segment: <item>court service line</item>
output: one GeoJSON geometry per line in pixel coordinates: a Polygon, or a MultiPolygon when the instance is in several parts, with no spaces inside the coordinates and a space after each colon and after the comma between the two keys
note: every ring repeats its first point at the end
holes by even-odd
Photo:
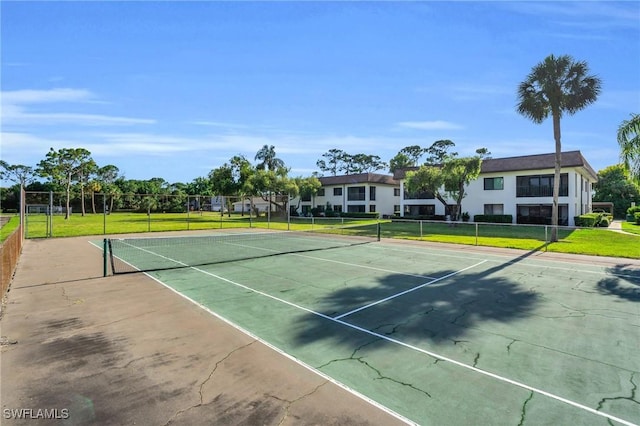
{"type": "Polygon", "coordinates": [[[530,391],[564,403],[591,413],[620,423],[626,426],[640,426],[631,422],[592,408],[568,399],[526,384],[473,366],[433,352],[366,329],[362,327],[347,322],[312,310],[261,291],[209,272],[192,266],[192,269],[220,280],[280,302],[295,308],[334,322],[364,333],[427,355],[495,379],[530,391]]]}
{"type": "MultiPolygon", "coordinates": [[[[390,273],[407,276],[428,279],[435,279],[435,277],[396,271],[364,265],[345,262],[331,259],[327,259],[293,252],[291,253],[282,253],[283,254],[306,258],[348,266],[390,273]]],[[[225,244],[246,248],[256,249],[276,253],[281,253],[280,251],[261,247],[258,247],[236,243],[225,242],[225,244]]],[[[335,247],[339,249],[343,247],[335,247]]]]}
{"type": "MultiPolygon", "coordinates": [[[[196,267],[190,267],[191,269],[244,289],[277,301],[319,317],[345,326],[364,333],[427,355],[492,378],[550,398],[555,400],[622,424],[626,426],[640,426],[631,422],[592,408],[560,396],[509,378],[479,368],[430,351],[375,332],[345,321],[331,317],[261,291],[239,283],[196,267]]],[[[177,263],[184,264],[181,262],[147,250],[140,249],[147,252],[177,263]]],[[[159,282],[161,281],[153,278],[150,274],[145,274],[159,282]]],[[[177,292],[184,297],[188,297],[187,296],[177,292]]]]}
{"type": "Polygon", "coordinates": [[[448,278],[480,265],[488,261],[484,260],[466,268],[451,273],[422,284],[379,300],[345,313],[334,317],[336,319],[340,319],[350,315],[357,312],[364,310],[376,305],[393,299],[404,295],[448,278]]]}

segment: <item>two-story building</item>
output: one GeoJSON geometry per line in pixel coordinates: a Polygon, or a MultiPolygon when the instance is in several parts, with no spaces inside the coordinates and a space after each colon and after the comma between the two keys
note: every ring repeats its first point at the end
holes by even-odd
{"type": "Polygon", "coordinates": [[[399,182],[390,175],[371,173],[323,177],[319,178],[322,186],[316,195],[304,197],[300,200],[300,213],[305,215],[310,213],[313,208],[323,211],[330,209],[336,212],[378,212],[380,216],[391,215],[400,208],[401,195],[399,182]]]}
{"type": "MultiPolygon", "coordinates": [[[[462,212],[468,212],[471,217],[480,214],[498,214],[512,215],[515,223],[550,223],[552,207],[554,176],[555,153],[504,158],[486,159],[482,164],[480,176],[466,187],[467,194],[462,203],[462,212]]],[[[597,180],[597,174],[579,151],[562,152],[559,201],[559,225],[574,225],[574,216],[592,211],[592,186],[597,180]]],[[[399,210],[401,216],[418,215],[447,215],[450,210],[428,193],[413,195],[407,194],[404,187],[404,180],[408,169],[396,171],[394,178],[400,182],[402,196],[399,210]]]]}

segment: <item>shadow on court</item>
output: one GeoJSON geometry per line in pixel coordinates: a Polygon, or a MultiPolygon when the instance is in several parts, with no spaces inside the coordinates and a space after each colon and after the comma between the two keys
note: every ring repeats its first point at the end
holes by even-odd
{"type": "Polygon", "coordinates": [[[620,264],[607,269],[607,272],[616,276],[605,278],[599,281],[597,285],[598,290],[601,294],[606,295],[615,296],[622,299],[634,302],[640,302],[640,277],[636,268],[631,265],[625,264],[620,264]]]}
{"type": "MultiPolygon", "coordinates": [[[[389,297],[432,280],[416,284],[406,283],[410,277],[403,274],[390,274],[380,278],[377,286],[371,287],[357,286],[341,289],[326,296],[320,305],[330,308],[323,311],[326,315],[364,328],[371,331],[389,336],[399,334],[404,339],[425,339],[435,342],[450,340],[455,342],[463,339],[468,330],[485,321],[509,322],[528,317],[535,308],[538,301],[538,294],[525,288],[520,283],[496,274],[509,266],[519,262],[534,254],[535,250],[506,262],[484,270],[481,264],[475,268],[482,269],[474,273],[474,268],[383,302],[349,315],[343,315],[351,310],[389,297]]],[[[348,337],[343,336],[333,327],[327,325],[327,319],[313,314],[306,314],[304,320],[306,324],[296,336],[297,343],[303,345],[319,340],[330,340],[334,343],[350,345],[348,337]]],[[[430,274],[437,279],[457,272],[448,268],[430,274]]]]}

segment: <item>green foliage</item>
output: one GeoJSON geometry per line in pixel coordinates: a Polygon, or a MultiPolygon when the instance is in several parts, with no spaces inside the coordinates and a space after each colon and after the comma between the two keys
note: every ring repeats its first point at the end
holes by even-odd
{"type": "Polygon", "coordinates": [[[640,114],[632,114],[631,119],[623,121],[619,127],[618,131],[617,138],[621,151],[621,157],[623,160],[625,168],[630,174],[633,181],[639,185],[640,185],[640,114]]]}
{"type": "Polygon", "coordinates": [[[627,214],[632,215],[633,215],[636,213],[640,213],[640,205],[635,205],[637,206],[629,207],[627,210],[627,214]]]}
{"type": "Polygon", "coordinates": [[[339,216],[341,217],[348,218],[353,218],[374,219],[378,219],[379,217],[379,212],[341,212],[339,216]]]}
{"type": "Polygon", "coordinates": [[[612,220],[611,215],[607,213],[589,213],[574,217],[575,224],[579,227],[609,227],[612,220]]]}
{"type": "Polygon", "coordinates": [[[634,214],[635,219],[635,223],[638,225],[640,225],[640,212],[634,214]]]}
{"type": "Polygon", "coordinates": [[[474,222],[487,223],[513,223],[513,215],[474,215],[474,222]]]}
{"type": "Polygon", "coordinates": [[[355,155],[349,154],[344,151],[337,149],[332,149],[322,155],[326,160],[320,159],[315,163],[321,171],[330,173],[334,176],[341,172],[345,174],[355,174],[373,172],[384,169],[388,167],[387,163],[383,162],[379,156],[360,153],[355,155]]]}
{"type": "Polygon", "coordinates": [[[614,205],[614,217],[619,218],[623,218],[627,209],[630,207],[632,201],[636,200],[640,201],[640,187],[631,180],[627,172],[622,164],[607,167],[598,172],[598,182],[594,185],[595,193],[592,201],[601,202],[612,202],[614,205]]]}

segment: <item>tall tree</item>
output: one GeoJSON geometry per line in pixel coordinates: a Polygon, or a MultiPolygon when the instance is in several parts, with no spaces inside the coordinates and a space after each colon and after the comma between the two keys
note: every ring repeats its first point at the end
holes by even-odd
{"type": "Polygon", "coordinates": [[[344,157],[346,153],[342,150],[333,148],[321,156],[326,159],[320,159],[315,163],[322,172],[329,172],[332,176],[336,176],[341,167],[344,157]]]}
{"type": "Polygon", "coordinates": [[[415,163],[411,159],[409,156],[401,152],[400,152],[390,160],[389,165],[389,169],[390,173],[395,173],[397,170],[407,168],[414,167],[415,163]]]}
{"type": "Polygon", "coordinates": [[[279,168],[284,167],[284,161],[276,157],[275,149],[273,145],[269,146],[265,144],[257,153],[254,159],[261,162],[257,165],[257,169],[276,170],[279,168]]]}
{"type": "Polygon", "coordinates": [[[439,165],[444,163],[448,159],[452,158],[457,157],[458,153],[456,152],[450,152],[448,151],[456,145],[453,141],[447,139],[445,140],[439,140],[434,142],[430,147],[425,149],[424,151],[428,156],[426,160],[425,159],[425,164],[434,165],[439,165]]]}
{"type": "Polygon", "coordinates": [[[115,183],[119,177],[119,167],[111,164],[101,167],[97,170],[96,179],[95,179],[100,187],[100,191],[103,193],[103,197],[107,197],[109,194],[109,211],[113,209],[114,198],[120,193],[119,189],[115,183]]]}
{"type": "Polygon", "coordinates": [[[617,139],[621,149],[621,158],[632,179],[637,183],[640,184],[640,114],[632,114],[632,117],[628,120],[623,121],[619,127],[617,135],[617,139]]]}
{"type": "Polygon", "coordinates": [[[409,160],[412,164],[412,166],[417,166],[420,159],[425,153],[425,149],[417,145],[413,145],[411,146],[407,146],[400,150],[399,154],[405,154],[409,160]]]}
{"type": "Polygon", "coordinates": [[[70,209],[70,203],[71,187],[73,182],[77,177],[79,171],[84,164],[91,160],[91,153],[87,150],[83,148],[63,148],[56,151],[52,147],[47,154],[45,159],[40,161],[36,170],[39,175],[48,179],[64,188],[66,195],[66,206],[65,219],[69,219],[70,209]]]}
{"type": "MultiPolygon", "coordinates": [[[[90,187],[89,184],[92,176],[98,171],[98,167],[94,160],[89,157],[78,166],[76,176],[76,180],[80,188],[81,196],[81,215],[84,217],[86,213],[85,208],[85,189],[89,189],[91,191],[94,186],[90,187]]],[[[92,198],[92,207],[95,214],[95,207],[93,201],[93,195],[92,198]]]]}
{"type": "Polygon", "coordinates": [[[534,67],[528,76],[518,87],[518,97],[517,112],[530,119],[536,124],[540,124],[551,114],[553,125],[553,131],[555,143],[555,162],[552,213],[552,230],[551,241],[557,241],[558,207],[558,201],[560,182],[561,160],[561,137],[560,120],[565,113],[571,115],[595,102],[601,90],[601,81],[598,77],[590,75],[587,63],[583,61],[575,61],[569,54],[557,57],[550,55],[534,67]]]}
{"type": "Polygon", "coordinates": [[[19,165],[9,165],[5,160],[0,160],[0,179],[8,180],[20,185],[21,187],[25,187],[34,181],[36,174],[33,168],[28,166],[17,164],[19,165]]]}

